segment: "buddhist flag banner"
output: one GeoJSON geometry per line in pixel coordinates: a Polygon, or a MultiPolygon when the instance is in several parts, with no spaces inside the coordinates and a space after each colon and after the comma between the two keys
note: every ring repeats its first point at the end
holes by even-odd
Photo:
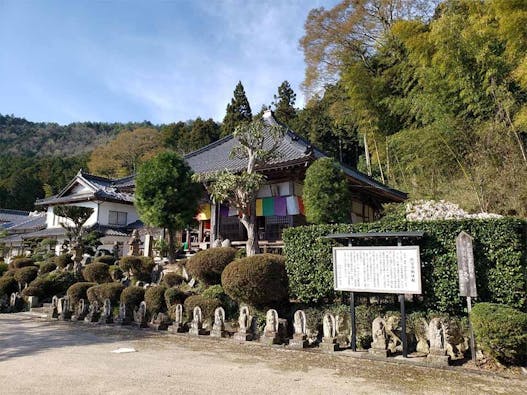
{"type": "Polygon", "coordinates": [[[277,216],[286,216],[287,214],[287,207],[286,198],[284,197],[275,197],[274,200],[274,215],[277,216]]]}
{"type": "Polygon", "coordinates": [[[256,216],[263,216],[263,203],[262,199],[256,199],[256,216]]]}
{"type": "Polygon", "coordinates": [[[211,205],[209,204],[201,204],[199,207],[197,216],[195,217],[198,221],[202,221],[209,220],[211,217],[211,205]]]}
{"type": "Polygon", "coordinates": [[[274,210],[274,198],[272,197],[262,198],[263,202],[263,215],[266,216],[271,216],[275,215],[274,210]]]}
{"type": "Polygon", "coordinates": [[[286,197],[286,202],[287,214],[290,215],[297,215],[301,212],[300,211],[297,198],[296,196],[290,196],[286,197]]]}
{"type": "Polygon", "coordinates": [[[305,209],[302,198],[299,196],[296,198],[298,199],[298,203],[300,214],[305,215],[305,209]]]}

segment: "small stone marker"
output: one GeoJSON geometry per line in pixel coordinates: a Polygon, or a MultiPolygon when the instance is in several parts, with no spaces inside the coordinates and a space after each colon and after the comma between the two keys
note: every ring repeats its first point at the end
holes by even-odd
{"type": "Polygon", "coordinates": [[[28,299],[28,307],[30,308],[34,308],[39,307],[39,300],[38,296],[29,296],[28,299]]]}
{"type": "Polygon", "coordinates": [[[201,308],[199,306],[195,306],[193,312],[193,318],[191,324],[190,331],[189,329],[189,334],[194,336],[203,335],[207,334],[207,333],[202,327],[203,321],[201,308]]]}
{"type": "Polygon", "coordinates": [[[97,301],[93,301],[89,306],[88,311],[88,313],[84,319],[85,322],[92,323],[98,322],[98,321],[100,317],[100,313],[99,306],[97,301]]]}
{"type": "Polygon", "coordinates": [[[115,320],[116,323],[120,325],[128,325],[132,322],[132,318],[130,314],[130,310],[123,301],[120,301],[119,308],[119,312],[115,320]]]}
{"type": "Polygon", "coordinates": [[[330,313],[326,313],[323,318],[323,336],[322,341],[319,346],[323,349],[327,351],[338,351],[339,347],[336,336],[336,324],[335,317],[330,313]]]}
{"type": "Polygon", "coordinates": [[[214,321],[212,330],[210,334],[211,337],[217,337],[222,338],[227,337],[227,333],[225,330],[225,312],[223,308],[219,307],[215,309],[214,316],[214,321]]]}
{"type": "Polygon", "coordinates": [[[446,354],[446,350],[445,333],[443,324],[441,318],[433,318],[430,323],[428,327],[428,337],[430,344],[430,351],[427,357],[427,362],[433,365],[440,366],[448,366],[449,357],[446,354]]]}
{"type": "Polygon", "coordinates": [[[175,318],[172,324],[168,329],[170,331],[174,333],[181,333],[185,331],[184,323],[183,322],[183,306],[180,304],[176,304],[175,311],[175,318]]]}
{"type": "Polygon", "coordinates": [[[151,321],[148,325],[150,328],[158,331],[162,331],[167,330],[169,325],[170,325],[170,321],[169,317],[165,314],[161,312],[160,312],[154,316],[151,321]]]}
{"type": "Polygon", "coordinates": [[[137,309],[135,309],[134,314],[134,325],[138,326],[140,328],[144,328],[148,327],[148,324],[146,318],[146,304],[143,300],[137,309]]]}
{"type": "Polygon", "coordinates": [[[381,317],[377,317],[373,320],[372,327],[372,335],[373,341],[369,350],[368,349],[369,353],[376,356],[387,357],[388,355],[387,345],[386,324],[385,320],[381,317]]]}
{"type": "Polygon", "coordinates": [[[56,295],[52,297],[51,308],[50,314],[50,318],[54,319],[58,319],[58,298],[56,295]]]}
{"type": "Polygon", "coordinates": [[[261,340],[264,343],[269,345],[276,344],[280,344],[281,340],[278,333],[278,328],[279,324],[278,319],[279,319],[277,311],[273,309],[269,309],[266,314],[266,324],[264,329],[264,333],[261,340]]]}
{"type": "Polygon", "coordinates": [[[57,309],[58,311],[58,317],[60,321],[70,320],[71,318],[70,300],[68,296],[58,299],[57,309]]]}
{"type": "Polygon", "coordinates": [[[109,299],[108,298],[104,300],[103,308],[99,321],[100,324],[109,324],[113,323],[113,319],[111,303],[109,299]]]}
{"type": "Polygon", "coordinates": [[[249,310],[247,306],[243,306],[240,308],[240,312],[238,321],[239,327],[238,331],[234,335],[234,340],[242,342],[249,341],[253,339],[252,326],[253,317],[249,315],[249,310]]]}
{"type": "Polygon", "coordinates": [[[88,306],[84,299],[80,299],[78,303],[77,304],[76,309],[74,314],[71,318],[72,321],[83,321],[88,313],[88,306]]]}
{"type": "Polygon", "coordinates": [[[294,315],[294,320],[293,324],[294,330],[293,339],[289,341],[289,346],[292,348],[297,348],[299,349],[306,348],[308,344],[307,337],[307,321],[305,313],[303,310],[297,310],[294,315]]]}

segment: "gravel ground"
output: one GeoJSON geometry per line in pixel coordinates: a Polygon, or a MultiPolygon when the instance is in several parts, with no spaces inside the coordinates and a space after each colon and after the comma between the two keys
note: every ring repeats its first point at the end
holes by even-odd
{"type": "Polygon", "coordinates": [[[0,394],[132,394],[141,393],[200,394],[204,393],[225,394],[241,393],[284,394],[431,394],[459,393],[464,394],[527,394],[527,378],[504,378],[496,375],[478,374],[461,369],[444,370],[359,359],[317,352],[287,350],[283,347],[268,347],[252,344],[239,345],[231,341],[206,338],[192,338],[187,335],[173,335],[146,330],[85,324],[43,321],[20,314],[0,315],[0,394]],[[136,352],[116,354],[111,351],[124,347],[133,348],[136,352]]]}

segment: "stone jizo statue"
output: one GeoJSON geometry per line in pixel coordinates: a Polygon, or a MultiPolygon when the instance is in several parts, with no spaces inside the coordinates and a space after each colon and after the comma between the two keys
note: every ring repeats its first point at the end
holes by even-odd
{"type": "Polygon", "coordinates": [[[194,335],[196,336],[205,334],[205,330],[204,332],[202,325],[203,324],[202,311],[200,307],[199,306],[195,306],[193,312],[193,318],[191,323],[191,327],[189,331],[189,334],[194,335]]]}
{"type": "Polygon", "coordinates": [[[174,333],[179,333],[184,332],[185,329],[183,323],[183,306],[180,304],[176,304],[175,309],[174,320],[173,324],[169,327],[169,330],[174,333]]]}
{"type": "Polygon", "coordinates": [[[240,312],[238,320],[239,328],[237,332],[235,333],[234,338],[235,340],[244,342],[245,341],[249,341],[253,339],[252,326],[252,318],[249,313],[249,310],[247,306],[243,306],[240,308],[240,312]]]}
{"type": "Polygon", "coordinates": [[[323,336],[321,344],[320,342],[320,347],[328,351],[335,351],[339,349],[339,345],[337,344],[336,331],[336,321],[334,315],[330,313],[326,313],[323,318],[323,336]]]}
{"type": "Polygon", "coordinates": [[[223,308],[219,307],[215,309],[214,316],[214,320],[213,327],[211,332],[211,336],[216,337],[226,337],[225,326],[225,312],[223,308]]]}

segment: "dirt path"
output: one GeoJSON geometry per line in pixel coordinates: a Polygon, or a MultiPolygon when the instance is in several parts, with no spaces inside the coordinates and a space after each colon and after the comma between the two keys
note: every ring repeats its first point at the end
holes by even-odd
{"type": "Polygon", "coordinates": [[[132,394],[141,393],[180,394],[200,394],[204,393],[225,394],[239,393],[308,394],[407,394],[443,394],[447,393],[478,394],[527,394],[527,379],[507,379],[495,376],[480,375],[463,371],[440,370],[365,360],[316,352],[304,352],[246,344],[240,345],[224,340],[190,338],[184,334],[178,336],[118,327],[93,327],[86,324],[63,323],[42,321],[19,314],[0,315],[0,394],[92,394],[107,393],[132,394]],[[138,352],[117,354],[110,352],[122,347],[132,347],[138,352]]]}

